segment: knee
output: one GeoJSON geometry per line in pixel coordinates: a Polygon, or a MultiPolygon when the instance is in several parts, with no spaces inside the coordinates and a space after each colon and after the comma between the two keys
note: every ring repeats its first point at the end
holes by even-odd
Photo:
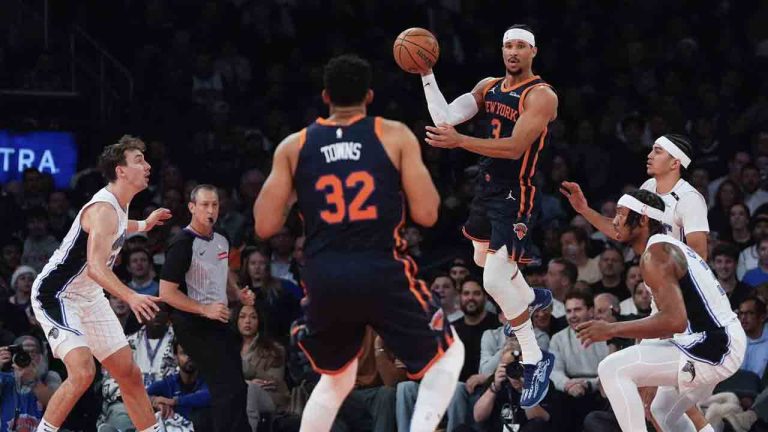
{"type": "Polygon", "coordinates": [[[143,385],[141,371],[135,363],[131,362],[132,363],[121,366],[110,372],[118,383],[122,386],[129,385],[143,385]]]}
{"type": "Polygon", "coordinates": [[[75,367],[68,371],[67,381],[71,383],[77,390],[83,392],[87,390],[93,382],[96,374],[95,365],[92,359],[88,359],[87,361],[82,362],[75,367]]]}
{"type": "Polygon", "coordinates": [[[650,410],[655,420],[662,426],[666,429],[666,417],[668,410],[664,403],[661,400],[661,398],[654,398],[650,406],[650,410]]]}
{"type": "Polygon", "coordinates": [[[597,370],[600,381],[603,385],[610,380],[614,369],[613,361],[609,357],[605,357],[598,365],[598,369],[597,370]]]}
{"type": "Polygon", "coordinates": [[[473,255],[473,259],[476,265],[480,267],[484,267],[486,260],[488,248],[488,243],[479,242],[477,241],[473,241],[473,247],[474,251],[473,255]]]}

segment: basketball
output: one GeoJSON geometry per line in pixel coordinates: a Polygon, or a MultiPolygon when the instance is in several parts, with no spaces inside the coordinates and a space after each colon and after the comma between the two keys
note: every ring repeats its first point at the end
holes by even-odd
{"type": "Polygon", "coordinates": [[[439,57],[439,46],[437,41],[433,34],[427,30],[422,28],[414,27],[405,30],[399,34],[394,43],[393,50],[394,58],[400,68],[407,72],[416,74],[424,72],[433,67],[439,57]]]}

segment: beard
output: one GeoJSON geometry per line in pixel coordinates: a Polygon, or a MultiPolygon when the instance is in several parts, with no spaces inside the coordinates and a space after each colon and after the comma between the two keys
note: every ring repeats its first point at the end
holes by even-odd
{"type": "Polygon", "coordinates": [[[464,304],[461,308],[463,313],[468,316],[477,316],[481,314],[483,310],[478,303],[474,302],[475,301],[471,301],[464,304]]]}

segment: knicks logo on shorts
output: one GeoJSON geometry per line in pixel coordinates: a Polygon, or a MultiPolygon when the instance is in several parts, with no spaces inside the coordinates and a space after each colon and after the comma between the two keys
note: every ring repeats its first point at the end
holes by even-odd
{"type": "Polygon", "coordinates": [[[528,229],[526,224],[521,223],[515,223],[513,227],[513,229],[516,235],[519,240],[522,240],[527,234],[528,229]]]}
{"type": "Polygon", "coordinates": [[[429,324],[430,329],[437,331],[442,331],[444,328],[444,322],[445,322],[443,310],[439,308],[432,317],[429,324]]]}

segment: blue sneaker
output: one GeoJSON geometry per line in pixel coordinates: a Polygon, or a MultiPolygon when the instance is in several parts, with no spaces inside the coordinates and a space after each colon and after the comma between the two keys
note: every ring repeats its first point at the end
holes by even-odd
{"type": "Polygon", "coordinates": [[[542,359],[535,365],[523,364],[523,390],[520,399],[520,406],[524,409],[528,409],[538,405],[548,393],[549,385],[549,378],[554,366],[555,358],[553,354],[546,351],[542,351],[542,359]]]}
{"type": "MultiPolygon", "coordinates": [[[[529,313],[531,316],[538,310],[549,307],[553,302],[553,296],[551,291],[547,289],[539,288],[533,288],[534,294],[535,296],[533,301],[529,305],[529,313]]],[[[510,324],[506,323],[504,326],[504,333],[508,338],[514,333],[510,324]]]]}

